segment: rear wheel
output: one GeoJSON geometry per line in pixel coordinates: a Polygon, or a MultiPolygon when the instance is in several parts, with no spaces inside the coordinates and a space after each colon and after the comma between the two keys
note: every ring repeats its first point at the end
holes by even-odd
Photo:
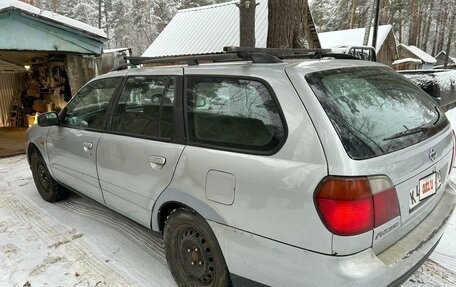
{"type": "Polygon", "coordinates": [[[31,168],[35,184],[41,196],[45,201],[53,203],[65,199],[68,195],[68,191],[54,180],[50,174],[45,161],[39,153],[40,152],[34,151],[31,157],[31,168]]]}
{"type": "Polygon", "coordinates": [[[164,238],[167,262],[178,286],[228,287],[232,286],[229,274],[222,252],[210,227],[203,217],[188,209],[182,208],[174,211],[170,214],[166,221],[164,229],[164,238]]]}

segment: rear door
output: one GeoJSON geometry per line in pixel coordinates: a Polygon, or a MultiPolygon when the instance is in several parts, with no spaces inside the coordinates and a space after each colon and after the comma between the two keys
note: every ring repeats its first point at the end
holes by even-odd
{"type": "Polygon", "coordinates": [[[177,162],[185,146],[183,142],[182,105],[182,68],[173,68],[165,69],[161,68],[155,72],[152,68],[145,74],[138,74],[127,77],[123,88],[115,104],[110,122],[109,132],[101,138],[97,152],[97,166],[99,174],[100,183],[107,206],[117,211],[147,227],[150,227],[151,211],[154,203],[159,194],[166,188],[172,179],[177,162]]]}
{"type": "Polygon", "coordinates": [[[122,78],[109,78],[91,82],[81,89],[69,104],[61,117],[62,125],[51,127],[48,134],[47,143],[47,148],[52,171],[55,179],[72,188],[90,197],[99,202],[104,204],[103,198],[98,180],[96,165],[96,152],[99,141],[104,128],[106,113],[111,99],[118,84],[122,78]]]}

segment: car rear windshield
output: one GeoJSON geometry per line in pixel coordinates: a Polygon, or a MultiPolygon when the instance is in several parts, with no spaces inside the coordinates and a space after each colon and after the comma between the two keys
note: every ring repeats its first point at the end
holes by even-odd
{"type": "Polygon", "coordinates": [[[426,93],[399,74],[385,67],[360,67],[329,70],[308,74],[306,78],[336,130],[348,155],[354,159],[365,159],[389,153],[418,143],[432,136],[445,128],[449,123],[444,114],[436,104],[426,93]]]}

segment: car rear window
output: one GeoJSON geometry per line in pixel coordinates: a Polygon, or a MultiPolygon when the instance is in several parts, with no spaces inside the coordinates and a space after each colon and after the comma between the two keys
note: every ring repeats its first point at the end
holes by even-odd
{"type": "Polygon", "coordinates": [[[354,159],[365,159],[389,153],[413,145],[430,137],[445,128],[449,123],[444,114],[432,99],[422,90],[397,73],[385,67],[360,67],[329,70],[308,74],[306,78],[336,130],[348,155],[354,159]]]}

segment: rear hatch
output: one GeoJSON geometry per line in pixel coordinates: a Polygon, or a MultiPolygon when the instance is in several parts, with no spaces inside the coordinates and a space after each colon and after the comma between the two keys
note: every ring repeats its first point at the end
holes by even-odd
{"type": "MultiPolygon", "coordinates": [[[[401,215],[370,231],[355,237],[361,243],[356,247],[344,248],[350,244],[339,236],[335,236],[334,246],[341,249],[333,252],[339,254],[355,252],[364,247],[372,246],[377,253],[394,243],[421,222],[433,209],[441,197],[448,180],[453,151],[453,135],[446,116],[431,98],[419,88],[397,73],[386,67],[372,66],[331,69],[302,75],[310,86],[323,110],[321,122],[328,121],[333,128],[332,135],[341,140],[325,146],[329,170],[329,174],[339,176],[363,176],[370,177],[386,175],[390,179],[396,191],[401,215]]],[[[331,137],[331,132],[319,132],[320,137],[331,137]]],[[[322,139],[323,145],[331,141],[322,139]]],[[[313,123],[317,121],[314,112],[313,123]]]]}

